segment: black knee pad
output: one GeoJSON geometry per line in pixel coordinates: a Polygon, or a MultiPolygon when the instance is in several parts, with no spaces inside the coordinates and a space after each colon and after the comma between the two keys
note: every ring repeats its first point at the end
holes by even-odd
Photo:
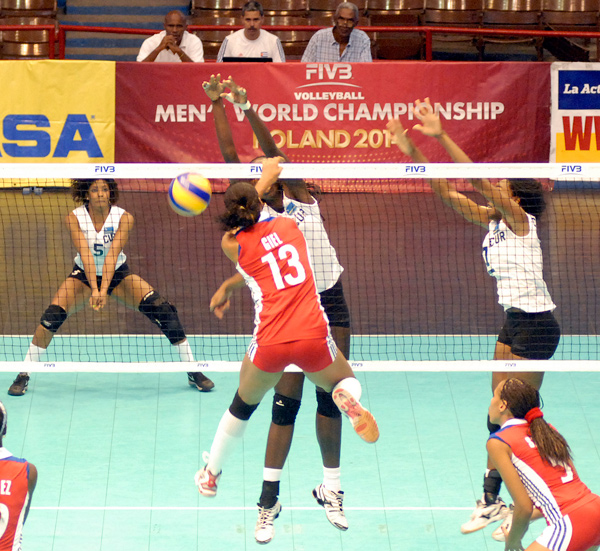
{"type": "Polygon", "coordinates": [[[236,391],[233,401],[229,408],[231,414],[238,419],[246,421],[249,419],[258,406],[260,404],[250,405],[244,402],[236,391]]]}
{"type": "Polygon", "coordinates": [[[332,418],[338,418],[341,416],[341,412],[335,404],[332,398],[332,393],[322,392],[316,390],[317,406],[317,413],[322,416],[332,418]]]}
{"type": "Polygon", "coordinates": [[[158,326],[166,337],[167,337],[171,344],[176,344],[184,340],[186,337],[183,327],[178,317],[176,308],[162,297],[157,292],[153,290],[146,295],[140,302],[139,307],[139,311],[145,315],[153,323],[158,326]]]}
{"type": "Polygon", "coordinates": [[[491,423],[489,415],[487,417],[487,427],[490,433],[491,435],[499,430],[500,430],[501,426],[500,425],[491,423]]]}
{"type": "Polygon", "coordinates": [[[277,425],[282,426],[286,426],[293,425],[300,407],[301,401],[287,397],[278,393],[275,393],[273,398],[272,417],[272,422],[277,425]]]}
{"type": "Polygon", "coordinates": [[[67,312],[61,307],[55,304],[51,304],[42,315],[40,320],[40,324],[45,328],[51,332],[56,333],[68,316],[67,312]]]}

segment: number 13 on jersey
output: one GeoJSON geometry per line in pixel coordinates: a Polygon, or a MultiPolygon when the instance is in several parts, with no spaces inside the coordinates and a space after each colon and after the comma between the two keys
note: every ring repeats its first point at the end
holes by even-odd
{"type": "Polygon", "coordinates": [[[290,244],[286,244],[273,251],[270,252],[261,258],[262,263],[268,263],[272,274],[275,285],[278,290],[283,290],[286,286],[295,286],[306,280],[306,272],[301,262],[299,254],[296,248],[290,244]],[[275,253],[276,253],[280,260],[284,260],[287,264],[296,274],[288,273],[283,276],[279,267],[275,253]]]}

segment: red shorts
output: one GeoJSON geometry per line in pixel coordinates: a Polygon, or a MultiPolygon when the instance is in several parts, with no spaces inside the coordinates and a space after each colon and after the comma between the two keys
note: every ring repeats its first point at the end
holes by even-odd
{"type": "Polygon", "coordinates": [[[333,363],[337,354],[337,347],[331,336],[314,339],[309,339],[271,345],[258,345],[254,339],[248,349],[247,353],[251,361],[262,371],[273,373],[281,372],[289,365],[295,364],[304,371],[309,372],[321,371],[333,363]]]}
{"type": "Polygon", "coordinates": [[[549,525],[535,541],[553,551],[587,551],[591,546],[600,545],[600,497],[595,495],[595,499],[570,512],[557,522],[549,525]]]}

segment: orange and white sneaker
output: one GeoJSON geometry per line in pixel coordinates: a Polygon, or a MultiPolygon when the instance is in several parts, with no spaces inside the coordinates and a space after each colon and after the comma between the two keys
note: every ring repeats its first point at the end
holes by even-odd
{"type": "Polygon", "coordinates": [[[373,443],[377,441],[379,437],[379,430],[374,416],[355,399],[349,392],[341,387],[333,392],[332,396],[334,401],[338,408],[348,416],[356,433],[364,440],[369,443],[373,443]]]}
{"type": "MultiPolygon", "coordinates": [[[[194,478],[200,494],[206,497],[215,497],[217,492],[217,484],[222,472],[219,472],[217,475],[211,474],[206,465],[196,473],[194,478]]],[[[208,457],[205,453],[203,456],[204,461],[208,461],[208,457]]]]}

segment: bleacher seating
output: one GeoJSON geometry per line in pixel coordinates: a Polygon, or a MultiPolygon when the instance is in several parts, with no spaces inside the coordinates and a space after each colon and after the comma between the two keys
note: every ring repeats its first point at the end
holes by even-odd
{"type": "MultiPolygon", "coordinates": [[[[417,27],[421,25],[424,17],[424,0],[367,0],[367,13],[371,26],[413,26],[417,27]]],[[[414,59],[423,57],[423,37],[418,33],[398,33],[381,32],[374,34],[375,58],[388,60],[401,59],[414,59]]]]}
{"type": "MultiPolygon", "coordinates": [[[[36,30],[24,28],[17,30],[5,30],[1,32],[1,40],[2,44],[1,59],[48,59],[50,53],[49,34],[49,30],[36,30]]],[[[7,25],[18,25],[22,26],[31,25],[54,25],[56,29],[57,20],[53,18],[37,17],[1,17],[0,22],[7,25]]],[[[57,48],[54,53],[55,57],[58,53],[57,48]]]]}
{"type": "MultiPolygon", "coordinates": [[[[542,18],[542,0],[484,0],[484,8],[482,18],[482,28],[488,28],[521,29],[540,30],[542,18]]],[[[536,53],[536,59],[543,60],[542,46],[543,38],[539,37],[532,38],[519,36],[483,36],[478,42],[481,60],[485,58],[485,45],[490,44],[499,44],[503,45],[514,44],[534,45],[536,53]]]]}
{"type": "Polygon", "coordinates": [[[0,0],[0,16],[5,17],[56,17],[57,13],[57,4],[56,0],[0,0]]]}

